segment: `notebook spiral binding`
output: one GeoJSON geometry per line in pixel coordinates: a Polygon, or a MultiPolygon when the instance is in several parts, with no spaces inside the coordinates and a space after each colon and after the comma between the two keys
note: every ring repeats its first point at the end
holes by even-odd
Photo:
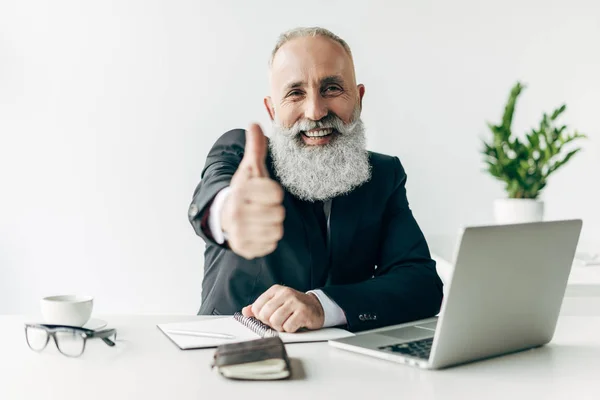
{"type": "Polygon", "coordinates": [[[277,331],[273,329],[259,320],[253,317],[247,317],[243,316],[239,311],[233,314],[233,318],[262,337],[277,337],[278,335],[277,331]]]}

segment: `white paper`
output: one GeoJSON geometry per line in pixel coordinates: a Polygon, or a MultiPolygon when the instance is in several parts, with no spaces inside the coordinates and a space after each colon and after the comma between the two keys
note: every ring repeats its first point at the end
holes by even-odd
{"type": "MultiPolygon", "coordinates": [[[[159,324],[157,327],[182,350],[217,347],[222,344],[238,342],[258,339],[261,337],[232,317],[228,316],[227,317],[213,318],[189,322],[159,324]],[[177,330],[205,332],[233,335],[236,339],[229,339],[198,337],[168,333],[171,330],[177,330]]],[[[299,333],[278,333],[284,343],[316,342],[352,336],[355,334],[345,330],[336,328],[326,328],[318,330],[301,332],[299,333]]]]}

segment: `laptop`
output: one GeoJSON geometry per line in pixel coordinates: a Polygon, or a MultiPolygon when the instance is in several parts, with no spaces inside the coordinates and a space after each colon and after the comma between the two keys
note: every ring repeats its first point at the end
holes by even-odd
{"type": "Polygon", "coordinates": [[[582,220],[559,221],[472,227],[464,228],[455,253],[453,273],[438,317],[367,331],[348,338],[330,340],[329,344],[334,347],[426,369],[438,369],[537,347],[548,343],[553,336],[580,234],[582,220]]]}

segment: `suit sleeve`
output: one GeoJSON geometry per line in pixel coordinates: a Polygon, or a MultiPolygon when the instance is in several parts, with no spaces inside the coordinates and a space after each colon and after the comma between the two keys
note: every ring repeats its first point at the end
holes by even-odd
{"type": "Polygon", "coordinates": [[[208,244],[213,244],[219,246],[224,246],[216,243],[212,237],[206,223],[202,222],[207,220],[207,214],[214,198],[221,190],[228,186],[243,157],[245,144],[245,131],[241,129],[237,129],[228,132],[221,136],[212,147],[209,153],[204,167],[201,174],[201,180],[194,192],[191,203],[188,210],[188,218],[196,233],[199,236],[208,244]]]}
{"type": "Polygon", "coordinates": [[[410,210],[406,194],[406,175],[399,160],[394,158],[395,168],[394,188],[386,206],[382,227],[383,232],[381,245],[373,278],[356,284],[326,286],[321,289],[343,309],[346,315],[348,329],[355,331],[370,329],[431,317],[439,312],[443,296],[442,283],[436,271],[435,261],[431,259],[429,249],[423,234],[410,210]]]}

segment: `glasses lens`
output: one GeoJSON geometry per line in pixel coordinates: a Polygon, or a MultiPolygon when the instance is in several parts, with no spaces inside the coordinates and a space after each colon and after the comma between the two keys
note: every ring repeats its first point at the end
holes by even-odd
{"type": "Polygon", "coordinates": [[[62,354],[69,356],[74,357],[81,355],[83,351],[84,347],[85,340],[81,332],[74,330],[62,330],[55,333],[57,345],[62,354]]]}
{"type": "Polygon", "coordinates": [[[48,340],[48,334],[46,330],[41,328],[35,327],[26,327],[26,336],[27,342],[31,349],[36,351],[40,351],[45,348],[48,340]]]}

